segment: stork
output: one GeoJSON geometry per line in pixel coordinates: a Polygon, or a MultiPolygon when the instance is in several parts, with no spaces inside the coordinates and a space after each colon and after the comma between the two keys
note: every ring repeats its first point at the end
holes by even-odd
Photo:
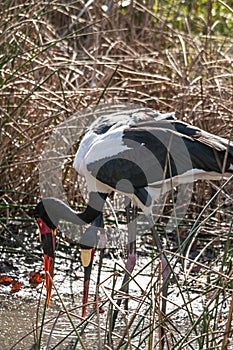
{"type": "MultiPolygon", "coordinates": [[[[85,177],[83,160],[93,144],[99,142],[104,134],[105,135],[120,127],[132,126],[141,122],[153,120],[160,120],[164,119],[169,120],[175,119],[175,113],[161,113],[153,111],[149,109],[135,108],[130,113],[127,111],[120,111],[101,116],[94,121],[89,127],[79,146],[79,148],[75,156],[74,167],[78,174],[85,177]]],[[[103,218],[101,213],[81,238],[79,244],[81,248],[81,258],[84,269],[84,281],[83,304],[82,316],[86,317],[86,305],[88,301],[88,294],[90,277],[95,248],[97,244],[97,232],[99,227],[103,226],[103,218]]],[[[126,260],[125,269],[132,274],[136,260],[136,233],[130,222],[130,213],[129,204],[126,207],[126,215],[128,227],[127,262],[126,260]]],[[[121,290],[128,293],[128,274],[125,272],[121,290]]],[[[104,249],[101,249],[97,282],[98,286],[100,279],[100,274],[104,249]]],[[[133,218],[134,220],[138,208],[134,208],[133,213],[134,213],[133,218]]],[[[118,300],[118,306],[121,303],[121,299],[118,300]]],[[[117,310],[114,316],[115,321],[117,314],[117,310]]],[[[104,243],[101,241],[100,245],[104,243]]]]}
{"type": "MultiPolygon", "coordinates": [[[[53,272],[52,266],[55,248],[55,232],[61,220],[71,222],[77,225],[89,224],[101,217],[104,204],[108,196],[114,191],[127,196],[135,206],[140,208],[148,219],[151,231],[157,248],[161,251],[162,245],[155,229],[152,211],[153,204],[161,194],[168,192],[172,186],[193,182],[198,179],[220,179],[231,176],[233,172],[233,143],[223,138],[209,133],[199,128],[178,120],[173,117],[152,119],[145,117],[136,123],[116,123],[111,126],[100,123],[93,133],[85,138],[81,143],[73,165],[85,178],[89,194],[89,200],[86,208],[82,213],[77,213],[64,203],[56,198],[45,198],[36,205],[35,216],[39,225],[43,248],[46,258],[46,270],[53,272]],[[107,128],[107,132],[103,132],[103,128],[107,128]]],[[[150,110],[141,109],[136,112],[144,116],[155,114],[150,110]]],[[[162,265],[165,272],[167,263],[166,258],[161,254],[162,265]]],[[[124,111],[125,116],[131,116],[131,111],[124,111]]],[[[51,289],[50,285],[48,294],[50,298],[51,289]]],[[[88,262],[93,258],[89,257],[88,262]]],[[[87,246],[91,246],[88,241],[87,246]]]]}
{"type": "MultiPolygon", "coordinates": [[[[88,128],[79,146],[79,148],[75,156],[74,167],[79,175],[86,177],[83,169],[83,159],[93,144],[99,141],[103,135],[122,126],[133,125],[148,120],[175,119],[175,113],[163,113],[155,112],[149,109],[135,108],[130,113],[127,111],[120,111],[113,113],[103,115],[95,120],[88,128]]],[[[88,301],[88,296],[89,284],[95,248],[97,245],[97,231],[103,224],[102,212],[92,223],[92,226],[89,227],[81,238],[79,243],[81,250],[81,260],[84,267],[84,280],[83,303],[82,316],[86,317],[86,305],[88,301]]],[[[136,249],[135,232],[129,228],[130,235],[129,242],[127,245],[127,254],[126,269],[132,274],[136,259],[135,251],[136,249]]],[[[44,256],[45,271],[51,271],[49,266],[52,266],[50,261],[51,257],[47,253],[44,256]]],[[[46,284],[48,292],[47,304],[49,303],[51,291],[51,284],[48,276],[46,273],[46,284]]],[[[97,284],[99,283],[102,260],[104,250],[101,249],[97,284]]],[[[126,274],[122,284],[123,286],[122,290],[128,293],[128,284],[126,284],[128,275],[126,274]]],[[[48,231],[39,219],[38,220],[39,228],[48,231]]],[[[129,224],[129,212],[126,207],[128,222],[129,224]]],[[[118,304],[120,304],[122,300],[118,300],[118,304]]]]}

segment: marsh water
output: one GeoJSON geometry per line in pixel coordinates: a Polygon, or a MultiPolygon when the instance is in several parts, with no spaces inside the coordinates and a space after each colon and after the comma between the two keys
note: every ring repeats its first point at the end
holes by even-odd
{"type": "MultiPolygon", "coordinates": [[[[112,349],[108,344],[105,348],[107,330],[109,326],[109,314],[113,305],[111,299],[114,285],[114,290],[120,290],[123,277],[124,256],[120,249],[108,249],[103,263],[99,293],[103,301],[107,301],[103,308],[104,312],[96,315],[93,311],[93,305],[88,306],[88,315],[92,315],[85,324],[81,318],[83,283],[83,272],[77,248],[68,244],[65,240],[61,240],[59,252],[56,257],[55,274],[55,287],[50,305],[45,311],[45,303],[46,293],[43,283],[31,284],[29,278],[31,272],[40,271],[43,281],[43,260],[39,242],[34,243],[34,238],[29,236],[25,240],[25,247],[34,245],[32,254],[25,254],[21,247],[11,246],[2,250],[0,269],[2,275],[8,275],[22,282],[22,287],[16,292],[11,292],[11,285],[0,284],[0,350],[65,349],[112,349]],[[76,332],[80,334],[81,344],[76,332]]],[[[129,312],[119,313],[114,334],[115,344],[121,344],[126,329],[131,326],[132,314],[134,327],[129,333],[132,340],[129,345],[124,341],[118,349],[148,349],[148,337],[143,338],[151,325],[151,319],[158,318],[147,310],[156,309],[159,297],[156,285],[162,282],[158,279],[159,271],[158,258],[151,264],[151,238],[140,237],[138,244],[138,256],[134,274],[136,275],[135,281],[131,281],[130,286],[129,312]],[[150,303],[150,309],[147,308],[150,303]]],[[[190,281],[187,289],[182,293],[180,289],[184,282],[182,260],[179,260],[174,269],[177,280],[170,283],[167,310],[171,322],[167,328],[175,334],[178,330],[178,335],[182,339],[182,331],[187,338],[187,349],[200,349],[200,344],[189,341],[187,335],[194,318],[190,320],[190,313],[195,314],[195,318],[203,318],[199,327],[201,333],[201,325],[205,320],[202,312],[208,304],[210,308],[217,293],[212,287],[208,293],[204,288],[207,280],[206,271],[202,265],[197,265],[193,270],[188,272],[190,281]],[[188,306],[183,302],[187,296],[188,306]]],[[[208,240],[197,243],[190,255],[190,259],[194,259],[206,245],[205,253],[198,258],[204,264],[208,265],[213,260],[218,263],[217,254],[221,255],[222,244],[220,238],[214,249],[208,240]],[[213,248],[207,249],[208,244],[213,248]]],[[[220,328],[224,326],[227,321],[230,305],[229,299],[225,299],[224,293],[218,293],[218,312],[221,317],[222,321],[218,323],[220,328]]],[[[95,297],[99,258],[99,253],[97,252],[93,269],[90,288],[90,303],[93,303],[95,297]]],[[[157,328],[154,335],[155,349],[158,335],[157,328]]],[[[216,321],[212,328],[211,332],[216,331],[216,321]]],[[[229,343],[227,349],[233,349],[233,345],[229,343]]],[[[220,231],[214,239],[221,236],[220,231]]],[[[199,335],[194,332],[193,339],[199,335]]],[[[224,227],[225,233],[230,227],[224,227]]],[[[174,346],[174,350],[180,348],[174,346]]]]}

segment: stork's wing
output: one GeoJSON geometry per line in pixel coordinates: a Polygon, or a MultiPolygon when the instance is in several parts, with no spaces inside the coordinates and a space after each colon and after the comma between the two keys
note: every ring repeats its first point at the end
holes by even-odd
{"type": "Polygon", "coordinates": [[[228,147],[231,154],[231,155],[233,143],[226,139],[207,132],[197,127],[188,124],[181,121],[180,121],[175,120],[170,122],[173,126],[176,131],[183,135],[190,136],[194,140],[204,144],[217,151],[225,151],[228,147]]]}
{"type": "Polygon", "coordinates": [[[100,135],[104,134],[110,130],[116,129],[120,126],[132,126],[144,122],[156,120],[176,120],[175,114],[174,112],[164,113],[157,112],[147,108],[137,108],[133,109],[124,109],[117,112],[108,114],[107,112],[103,115],[98,118],[90,125],[89,130],[93,133],[100,135]]]}
{"type": "Polygon", "coordinates": [[[150,109],[142,108],[136,108],[132,109],[126,108],[128,109],[122,109],[119,111],[109,113],[107,109],[102,112],[102,108],[98,113],[102,113],[89,127],[87,132],[84,137],[75,156],[75,159],[73,165],[76,170],[82,175],[85,175],[82,167],[83,159],[90,149],[95,143],[99,142],[101,138],[106,136],[107,133],[112,133],[116,130],[123,127],[127,128],[136,125],[150,121],[176,120],[175,112],[165,113],[156,112],[150,109]]]}
{"type": "Polygon", "coordinates": [[[93,146],[91,150],[96,155],[95,159],[91,158],[87,161],[87,167],[91,174],[104,183],[116,189],[121,181],[130,182],[133,188],[140,188],[161,182],[162,180],[181,175],[191,170],[200,171],[222,173],[224,162],[226,161],[225,171],[232,170],[233,158],[233,147],[232,143],[228,146],[228,141],[205,132],[200,129],[186,125],[188,124],[174,121],[170,122],[166,120],[158,122],[148,122],[139,124],[108,135],[100,142],[93,146]],[[225,161],[226,152],[229,152],[228,156],[225,161]]]}

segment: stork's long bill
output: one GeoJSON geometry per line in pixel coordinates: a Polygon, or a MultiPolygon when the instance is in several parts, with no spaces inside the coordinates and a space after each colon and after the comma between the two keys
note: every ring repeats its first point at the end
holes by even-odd
{"type": "Polygon", "coordinates": [[[90,279],[92,267],[93,259],[94,261],[95,248],[91,248],[93,249],[81,249],[80,253],[81,257],[82,264],[84,267],[84,278],[83,297],[83,302],[82,313],[82,317],[86,318],[86,310],[88,301],[89,289],[90,279]]]}
{"type": "Polygon", "coordinates": [[[52,280],[54,276],[54,261],[56,245],[56,238],[57,228],[53,229],[49,228],[44,221],[40,218],[36,218],[37,223],[39,228],[41,240],[41,242],[44,254],[44,264],[45,278],[47,294],[46,305],[48,306],[50,302],[51,295],[52,289],[52,280]]]}
{"type": "MultiPolygon", "coordinates": [[[[56,235],[59,228],[52,229],[48,227],[44,221],[40,218],[36,218],[37,223],[39,228],[42,247],[44,254],[44,261],[45,281],[47,293],[46,306],[49,306],[52,290],[54,274],[54,262],[56,246],[56,235]]],[[[91,273],[94,256],[95,252],[95,248],[83,247],[80,252],[82,264],[84,267],[84,279],[83,300],[82,317],[86,317],[86,310],[88,301],[89,287],[91,273]]]]}

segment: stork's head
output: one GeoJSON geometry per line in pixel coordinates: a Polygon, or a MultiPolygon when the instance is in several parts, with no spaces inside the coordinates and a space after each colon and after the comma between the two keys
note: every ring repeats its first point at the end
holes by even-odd
{"type": "MultiPolygon", "coordinates": [[[[60,200],[53,198],[45,198],[37,204],[34,215],[38,224],[39,228],[41,241],[44,254],[44,267],[46,276],[47,302],[46,300],[47,305],[49,304],[52,290],[52,280],[54,273],[54,262],[56,243],[56,238],[57,228],[59,220],[80,224],[79,214],[75,212],[60,200]]],[[[86,314],[86,306],[88,299],[88,293],[90,277],[95,249],[97,245],[97,235],[98,229],[102,224],[102,214],[100,214],[82,236],[79,243],[81,250],[81,260],[84,267],[84,286],[83,309],[82,314],[84,318],[86,314]]]]}
{"type": "Polygon", "coordinates": [[[55,224],[51,220],[46,211],[42,201],[40,201],[36,206],[34,215],[38,225],[39,229],[40,240],[42,245],[42,247],[44,254],[44,263],[45,277],[47,294],[47,298],[46,303],[48,307],[50,301],[52,288],[52,281],[54,274],[54,260],[56,244],[56,238],[57,228],[55,224]]]}

